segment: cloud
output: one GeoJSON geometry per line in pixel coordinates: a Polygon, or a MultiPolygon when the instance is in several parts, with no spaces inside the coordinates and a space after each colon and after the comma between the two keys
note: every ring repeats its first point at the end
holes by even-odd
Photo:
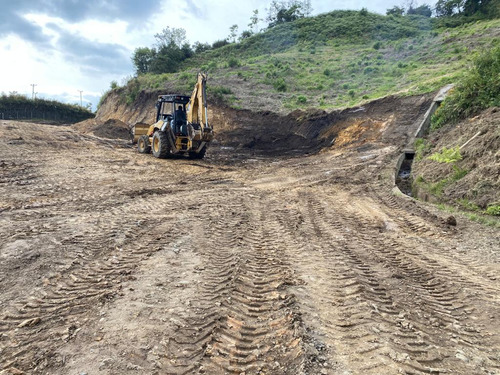
{"type": "Polygon", "coordinates": [[[63,55],[65,59],[75,64],[80,65],[82,69],[93,74],[100,73],[125,74],[131,71],[132,67],[130,60],[130,54],[129,50],[122,46],[117,44],[107,43],[99,43],[68,32],[62,31],[57,42],[56,47],[63,55]]]}
{"type": "Polygon", "coordinates": [[[4,36],[9,34],[13,34],[17,35],[23,39],[28,40],[36,44],[45,46],[49,44],[51,39],[49,35],[44,34],[42,28],[35,24],[29,22],[24,18],[13,12],[9,13],[8,6],[7,9],[0,12],[0,36],[4,36]]]}
{"type": "Polygon", "coordinates": [[[72,23],[80,22],[89,19],[101,20],[105,21],[122,20],[129,22],[132,27],[135,25],[140,26],[152,15],[161,9],[160,5],[166,1],[158,0],[91,0],[79,1],[57,0],[17,0],[15,1],[3,1],[0,16],[0,36],[14,34],[33,43],[49,43],[50,37],[44,33],[41,27],[26,20],[22,14],[41,14],[61,18],[66,21],[72,23]]]}

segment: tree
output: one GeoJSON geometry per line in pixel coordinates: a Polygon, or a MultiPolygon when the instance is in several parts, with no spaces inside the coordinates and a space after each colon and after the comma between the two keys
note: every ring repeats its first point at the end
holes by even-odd
{"type": "Polygon", "coordinates": [[[136,69],[136,74],[141,74],[149,72],[152,63],[156,56],[156,52],[155,48],[142,47],[135,49],[132,59],[134,65],[136,69]]]}
{"type": "Polygon", "coordinates": [[[224,39],[222,40],[218,40],[214,42],[213,41],[212,48],[215,49],[216,49],[224,46],[230,43],[226,40],[228,39],[224,39]]]}
{"type": "Polygon", "coordinates": [[[157,41],[157,47],[159,48],[173,44],[180,48],[187,42],[185,29],[181,28],[171,28],[167,26],[167,27],[163,29],[160,33],[155,34],[154,36],[157,41]]]}
{"type": "Polygon", "coordinates": [[[435,7],[436,15],[439,17],[450,16],[454,14],[460,13],[463,6],[463,0],[438,0],[435,7]]]}
{"type": "Polygon", "coordinates": [[[211,48],[210,44],[206,43],[201,43],[198,41],[194,43],[193,48],[195,53],[200,53],[208,50],[211,49],[211,48]]]}
{"type": "Polygon", "coordinates": [[[236,43],[236,38],[238,34],[238,26],[239,25],[235,24],[230,27],[230,34],[228,38],[232,40],[234,44],[235,41],[236,43]]]}
{"type": "Polygon", "coordinates": [[[268,15],[266,19],[269,22],[268,27],[273,27],[278,24],[289,22],[305,17],[310,15],[312,11],[310,0],[287,0],[289,1],[281,0],[273,0],[270,5],[268,10],[268,15]]]}
{"type": "Polygon", "coordinates": [[[414,8],[410,5],[409,9],[407,10],[407,14],[410,15],[419,15],[427,17],[431,17],[432,15],[432,9],[429,5],[425,4],[421,5],[421,6],[414,8]]]}
{"type": "Polygon", "coordinates": [[[405,11],[403,7],[395,6],[393,8],[387,9],[386,14],[386,15],[403,16],[405,11]]]}
{"type": "Polygon", "coordinates": [[[254,9],[256,10],[253,10],[253,14],[250,18],[250,22],[248,25],[249,28],[255,33],[257,32],[258,24],[260,20],[258,15],[259,15],[258,9],[254,9]]]}
{"type": "Polygon", "coordinates": [[[246,30],[242,32],[239,38],[240,41],[248,38],[252,36],[253,35],[252,31],[248,30],[246,30]]]}

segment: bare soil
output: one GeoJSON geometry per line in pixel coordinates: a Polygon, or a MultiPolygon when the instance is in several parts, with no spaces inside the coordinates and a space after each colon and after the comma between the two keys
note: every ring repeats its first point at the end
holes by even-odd
{"type": "Polygon", "coordinates": [[[451,124],[430,135],[428,141],[431,146],[420,161],[415,162],[412,171],[415,180],[420,177],[422,183],[415,184],[418,196],[425,200],[441,201],[460,206],[460,202],[475,205],[484,210],[490,205],[500,205],[500,109],[492,108],[475,117],[456,124],[451,124]],[[449,148],[465,145],[460,151],[462,159],[454,163],[438,163],[427,158],[433,153],[440,152],[444,147],[449,148]],[[450,179],[439,196],[429,191],[428,186],[444,179],[450,179]],[[459,170],[466,172],[465,176],[454,181],[452,176],[459,170]]]}
{"type": "Polygon", "coordinates": [[[228,111],[217,130],[217,139],[202,162],[183,159],[161,160],[137,153],[125,140],[101,138],[79,132],[75,128],[0,121],[0,374],[464,374],[497,374],[500,370],[500,243],[498,230],[458,217],[456,227],[446,224],[446,216],[428,204],[391,193],[395,161],[426,108],[426,98],[409,98],[337,114],[302,114],[301,126],[271,138],[264,130],[239,129],[233,125],[243,113],[228,111]],[[294,145],[299,134],[307,147],[287,151],[287,145],[294,145]]]}

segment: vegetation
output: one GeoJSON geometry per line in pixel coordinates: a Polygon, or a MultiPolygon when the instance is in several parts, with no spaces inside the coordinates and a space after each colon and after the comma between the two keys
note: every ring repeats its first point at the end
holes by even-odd
{"type": "Polygon", "coordinates": [[[431,129],[435,130],[450,122],[456,122],[460,120],[476,114],[487,108],[495,106],[500,106],[500,44],[493,48],[484,52],[475,59],[472,68],[467,71],[452,93],[446,99],[433,117],[431,129]]]}
{"type": "Polygon", "coordinates": [[[500,228],[500,222],[498,219],[484,216],[480,213],[473,213],[462,210],[452,206],[440,203],[436,206],[443,211],[456,214],[459,214],[467,218],[472,221],[473,221],[492,227],[496,228],[500,228]]]}
{"type": "Polygon", "coordinates": [[[491,38],[492,32],[500,27],[500,19],[494,19],[473,23],[465,22],[451,29],[441,27],[442,20],[454,18],[454,22],[466,15],[459,13],[437,19],[429,16],[426,7],[392,8],[386,16],[371,13],[364,9],[360,11],[336,11],[309,18],[310,1],[283,0],[271,2],[266,19],[267,28],[259,30],[259,25],[262,21],[257,10],[251,15],[247,30],[242,31],[240,37],[236,37],[237,28],[232,25],[229,38],[209,44],[197,42],[189,46],[181,29],[166,29],[156,36],[156,46],[137,49],[133,57],[137,77],[131,78],[122,91],[122,97],[128,101],[136,95],[136,89],[165,89],[186,93],[191,90],[183,76],[187,74],[193,76],[200,70],[209,72],[211,85],[231,87],[232,95],[224,95],[225,99],[233,98],[233,104],[250,107],[254,101],[243,100],[248,95],[269,97],[268,110],[283,111],[311,107],[326,109],[352,106],[390,94],[411,95],[434,91],[448,83],[456,82],[471,63],[475,51],[480,48],[491,49],[500,44],[500,38],[491,38]],[[248,82],[244,86],[238,82],[248,82]],[[249,83],[253,91],[248,91],[249,83]]]}
{"type": "Polygon", "coordinates": [[[429,157],[429,159],[440,163],[454,163],[462,159],[459,146],[455,146],[457,147],[449,148],[443,147],[441,151],[433,154],[429,157]]]}
{"type": "Polygon", "coordinates": [[[33,100],[26,97],[15,92],[8,94],[2,93],[0,96],[0,118],[11,119],[49,120],[59,122],[75,122],[82,121],[86,119],[94,117],[94,114],[88,109],[75,104],[66,104],[55,100],[37,99],[33,100]]]}

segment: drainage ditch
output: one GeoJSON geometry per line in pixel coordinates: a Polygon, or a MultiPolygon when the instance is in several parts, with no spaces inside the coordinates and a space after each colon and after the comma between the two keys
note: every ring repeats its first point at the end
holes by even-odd
{"type": "Polygon", "coordinates": [[[412,183],[413,181],[411,173],[412,166],[415,154],[413,151],[405,151],[401,157],[399,163],[399,167],[397,171],[396,180],[396,184],[402,193],[409,196],[412,196],[412,183]]]}

